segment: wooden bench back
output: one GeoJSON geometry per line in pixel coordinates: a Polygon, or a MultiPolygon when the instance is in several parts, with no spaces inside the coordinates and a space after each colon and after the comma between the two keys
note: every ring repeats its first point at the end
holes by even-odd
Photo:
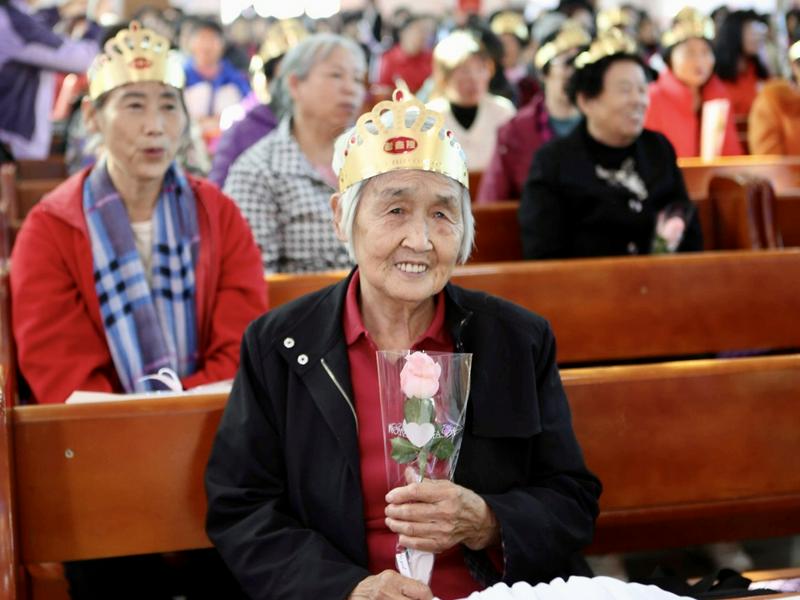
{"type": "MultiPolygon", "coordinates": [[[[563,371],[562,375],[573,410],[575,428],[589,464],[605,485],[594,551],[627,550],[800,532],[800,472],[793,466],[800,451],[796,425],[800,410],[800,356],[786,356],[563,371]]],[[[203,486],[204,469],[225,400],[221,397],[174,398],[89,405],[20,406],[12,410],[19,517],[14,525],[24,563],[58,561],[205,547],[209,543],[204,532],[205,498],[203,486]]]]}
{"type": "Polygon", "coordinates": [[[203,473],[225,401],[226,395],[200,395],[187,399],[160,399],[95,404],[20,406],[13,409],[14,454],[18,511],[17,529],[22,560],[27,563],[73,560],[131,554],[173,551],[210,545],[204,531],[206,505],[203,483],[203,473]]]}
{"type": "Polygon", "coordinates": [[[800,470],[796,467],[800,446],[797,424],[800,414],[800,355],[697,361],[651,365],[565,370],[562,375],[573,411],[574,426],[589,466],[605,484],[594,551],[623,551],[795,534],[800,533],[800,470]]]}
{"type": "Polygon", "coordinates": [[[41,198],[58,186],[64,178],[30,179],[19,179],[17,166],[9,163],[0,167],[0,205],[12,230],[18,230],[23,220],[41,198]]]}
{"type": "Polygon", "coordinates": [[[679,158],[678,161],[690,198],[697,200],[707,197],[709,186],[713,177],[720,175],[738,175],[743,174],[760,176],[769,180],[775,189],[777,194],[781,195],[785,189],[791,189],[800,187],[800,157],[793,157],[757,155],[753,156],[733,156],[719,157],[711,161],[704,161],[699,158],[679,158]]]}
{"type": "MultiPolygon", "coordinates": [[[[591,259],[466,265],[456,269],[452,282],[467,288],[485,291],[512,301],[547,318],[553,326],[558,342],[559,364],[597,362],[689,355],[747,349],[786,349],[800,347],[800,320],[794,317],[800,294],[800,250],[745,252],[713,252],[667,256],[591,259]]],[[[267,277],[272,306],[277,306],[301,295],[339,281],[345,271],[302,275],[271,275],[267,277]]]]}
{"type": "Polygon", "coordinates": [[[68,177],[68,172],[63,155],[55,155],[42,160],[20,160],[16,161],[18,179],[22,180],[45,179],[56,179],[63,180],[68,177]]]}
{"type": "Polygon", "coordinates": [[[473,204],[472,209],[476,228],[475,247],[469,261],[471,264],[478,263],[522,260],[523,256],[518,215],[519,201],[505,201],[489,204],[473,204]]]}
{"type": "Polygon", "coordinates": [[[781,234],[776,219],[775,194],[769,180],[759,176],[742,174],[715,176],[709,186],[709,198],[712,209],[712,223],[714,234],[713,247],[721,249],[752,249],[779,248],[783,246],[781,234]]]}
{"type": "Polygon", "coordinates": [[[15,516],[14,477],[12,453],[11,407],[13,403],[14,391],[14,374],[15,364],[13,352],[10,317],[10,288],[6,255],[0,258],[0,598],[16,598],[17,588],[18,550],[14,529],[16,525],[15,516]]]}

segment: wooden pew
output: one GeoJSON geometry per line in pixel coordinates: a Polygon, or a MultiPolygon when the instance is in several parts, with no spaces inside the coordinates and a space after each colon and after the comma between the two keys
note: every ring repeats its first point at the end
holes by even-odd
{"type": "Polygon", "coordinates": [[[751,249],[780,248],[784,246],[776,217],[776,201],[773,187],[767,179],[756,175],[740,174],[716,176],[712,178],[709,187],[709,202],[711,206],[710,226],[713,231],[713,239],[705,239],[706,247],[721,249],[751,249]]]}
{"type": "Polygon", "coordinates": [[[513,200],[489,204],[473,204],[472,208],[476,229],[476,241],[475,248],[470,258],[469,263],[477,263],[522,260],[523,255],[517,211],[520,203],[513,200]]]}
{"type": "Polygon", "coordinates": [[[6,257],[1,257],[0,264],[0,482],[0,598],[14,599],[21,590],[18,585],[19,563],[19,555],[15,529],[16,525],[15,516],[14,478],[11,430],[11,375],[14,369],[10,324],[9,303],[9,287],[6,257]]]}
{"type": "MultiPolygon", "coordinates": [[[[792,467],[800,450],[796,426],[800,410],[800,355],[567,370],[561,373],[573,411],[575,428],[589,465],[605,484],[595,543],[590,550],[597,552],[646,549],[676,545],[800,533],[800,471],[792,467]]],[[[189,398],[144,400],[90,405],[51,405],[14,407],[11,416],[15,473],[11,474],[19,515],[12,525],[24,564],[206,547],[209,543],[204,531],[205,501],[203,471],[225,401],[223,396],[199,396],[189,398]]]]}
{"type": "Polygon", "coordinates": [[[18,509],[17,529],[22,561],[26,564],[169,551],[205,547],[210,544],[203,529],[206,509],[203,479],[205,465],[226,398],[223,393],[182,398],[165,398],[92,404],[24,406],[14,408],[12,415],[16,496],[18,509]]]}
{"type": "Polygon", "coordinates": [[[21,180],[44,179],[57,179],[62,180],[68,178],[68,172],[65,161],[63,156],[55,155],[42,160],[20,160],[16,161],[17,171],[17,178],[21,180]]]}
{"type": "MultiPolygon", "coordinates": [[[[456,268],[453,281],[463,287],[480,290],[508,299],[546,317],[551,323],[557,339],[560,364],[615,362],[622,360],[685,356],[745,349],[784,349],[800,347],[800,320],[795,316],[800,290],[800,250],[713,252],[667,256],[536,261],[468,265],[456,268]]],[[[271,305],[275,306],[341,279],[345,271],[303,275],[271,275],[267,277],[271,305]]]]}
{"type": "Polygon", "coordinates": [[[800,532],[800,469],[795,468],[800,449],[797,423],[800,418],[800,355],[700,361],[562,371],[562,375],[573,412],[575,430],[589,465],[605,484],[597,534],[591,552],[627,551],[796,534],[800,532]]]}
{"type": "Polygon", "coordinates": [[[692,157],[678,158],[678,164],[682,172],[689,196],[694,200],[701,200],[707,197],[708,188],[712,178],[719,175],[730,175],[745,174],[761,176],[769,180],[779,196],[786,190],[800,187],[800,157],[790,157],[766,155],[754,155],[752,156],[731,156],[719,157],[711,161],[705,161],[700,158],[692,157]]]}
{"type": "Polygon", "coordinates": [[[10,163],[0,166],[0,203],[13,231],[18,229],[25,217],[40,199],[60,184],[64,180],[59,178],[41,179],[33,179],[27,180],[18,178],[16,166],[10,163]]]}

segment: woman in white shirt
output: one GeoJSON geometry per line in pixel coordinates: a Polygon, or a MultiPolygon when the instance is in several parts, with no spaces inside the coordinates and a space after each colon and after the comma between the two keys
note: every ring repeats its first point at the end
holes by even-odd
{"type": "Polygon", "coordinates": [[[457,30],[441,41],[434,50],[434,70],[435,86],[434,99],[427,104],[430,108],[444,115],[446,127],[453,130],[466,155],[469,172],[483,171],[488,165],[495,149],[497,130],[514,116],[515,108],[509,100],[489,93],[489,83],[494,71],[494,66],[484,47],[471,32],[457,30]]]}

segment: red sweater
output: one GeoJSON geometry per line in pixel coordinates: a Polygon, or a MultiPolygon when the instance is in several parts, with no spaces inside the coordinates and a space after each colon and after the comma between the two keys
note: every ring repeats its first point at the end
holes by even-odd
{"type": "MultiPolygon", "coordinates": [[[[677,79],[670,69],[665,69],[656,81],[650,84],[649,91],[650,103],[645,121],[645,128],[659,132],[666,136],[673,146],[678,157],[691,157],[700,155],[701,116],[694,110],[692,94],[690,88],[677,79]]],[[[732,105],[728,117],[721,155],[742,155],[743,150],[737,136],[732,105]]],[[[702,89],[702,102],[719,98],[730,99],[722,82],[716,75],[712,76],[702,89]]]]}
{"type": "Polygon", "coordinates": [[[381,56],[378,83],[390,86],[394,86],[395,79],[400,78],[406,82],[411,92],[417,92],[432,72],[433,53],[427,49],[414,56],[406,54],[399,45],[396,45],[381,56]]]}
{"type": "MultiPolygon", "coordinates": [[[[12,324],[20,369],[30,386],[36,401],[42,403],[62,403],[75,390],[123,392],[107,344],[93,277],[93,257],[82,205],[82,190],[88,168],[71,177],[42,199],[28,216],[16,240],[12,255],[11,289],[13,312],[12,324]]],[[[238,366],[240,340],[247,324],[266,310],[267,299],[260,254],[247,225],[236,206],[215,186],[206,181],[189,177],[190,184],[197,200],[200,246],[196,271],[196,307],[200,357],[198,371],[182,380],[185,388],[233,377],[238,366]]]]}
{"type": "MultiPolygon", "coordinates": [[[[387,569],[395,569],[395,550],[398,536],[385,525],[385,496],[389,490],[386,472],[376,355],[377,347],[363,324],[358,303],[360,273],[356,272],[349,284],[343,317],[343,327],[348,347],[351,380],[358,423],[358,437],[360,460],[361,486],[363,496],[369,558],[369,570],[375,574],[387,569]]],[[[482,588],[470,574],[464,562],[460,548],[456,547],[436,555],[430,585],[435,595],[445,600],[466,597],[482,588]]],[[[412,349],[442,352],[453,352],[453,342],[445,326],[445,295],[441,291],[436,298],[436,313],[431,323],[412,349]]]]}

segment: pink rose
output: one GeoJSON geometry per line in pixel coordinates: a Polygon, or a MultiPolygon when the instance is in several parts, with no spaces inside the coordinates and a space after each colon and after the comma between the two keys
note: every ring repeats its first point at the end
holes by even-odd
{"type": "Polygon", "coordinates": [[[439,389],[439,378],[441,374],[441,366],[434,362],[433,358],[422,352],[415,352],[406,357],[406,363],[401,371],[400,378],[401,389],[408,398],[419,398],[423,399],[432,398],[439,389]]]}
{"type": "Polygon", "coordinates": [[[666,219],[664,215],[660,215],[658,220],[657,229],[657,233],[664,241],[667,248],[670,252],[674,252],[680,244],[685,228],[685,222],[681,217],[675,216],[666,219]]]}

